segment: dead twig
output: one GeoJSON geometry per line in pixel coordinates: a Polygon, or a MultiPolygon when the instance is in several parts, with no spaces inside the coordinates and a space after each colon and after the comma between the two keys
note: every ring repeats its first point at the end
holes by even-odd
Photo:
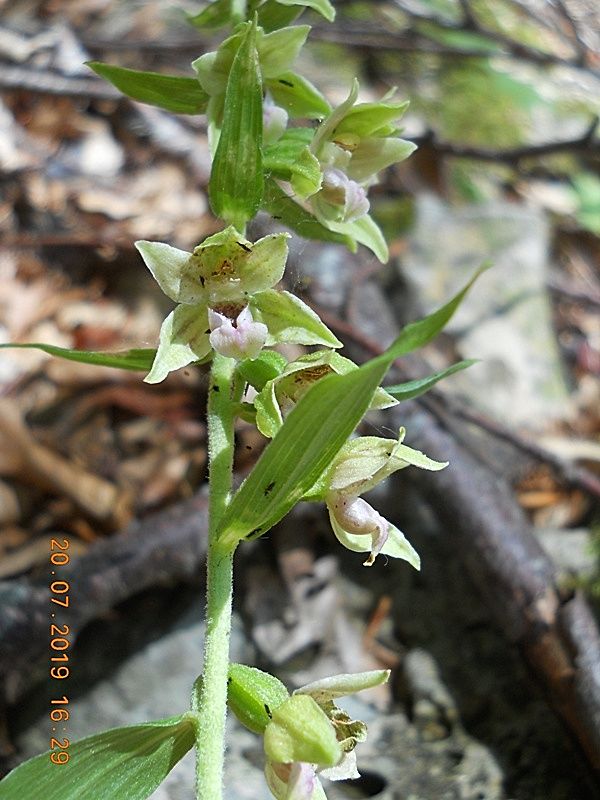
{"type": "Polygon", "coordinates": [[[430,131],[419,137],[411,137],[418,146],[429,146],[441,155],[445,156],[491,162],[503,163],[516,166],[523,160],[541,158],[562,153],[575,153],[591,156],[600,156],[600,140],[596,135],[600,118],[595,117],[582,135],[571,139],[549,142],[533,145],[526,145],[504,150],[466,146],[439,140],[434,132],[430,131]]]}

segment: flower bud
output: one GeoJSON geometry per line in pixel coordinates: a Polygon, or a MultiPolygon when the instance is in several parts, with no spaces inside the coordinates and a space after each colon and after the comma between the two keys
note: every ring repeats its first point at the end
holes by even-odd
{"type": "Polygon", "coordinates": [[[277,707],[289,697],[288,693],[284,685],[275,677],[258,669],[244,665],[232,663],[229,667],[228,674],[227,699],[230,708],[241,723],[250,730],[261,735],[265,730],[270,721],[272,713],[277,707]]]}
{"type": "Polygon", "coordinates": [[[263,140],[265,145],[269,145],[274,143],[280,139],[286,129],[288,120],[288,114],[284,109],[265,99],[263,106],[263,140]]]}

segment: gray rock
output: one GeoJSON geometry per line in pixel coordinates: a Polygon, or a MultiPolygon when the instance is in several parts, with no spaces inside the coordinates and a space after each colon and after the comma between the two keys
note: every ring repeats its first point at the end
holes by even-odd
{"type": "Polygon", "coordinates": [[[546,285],[548,277],[549,231],[547,220],[539,210],[522,205],[498,202],[452,208],[432,196],[422,196],[417,202],[417,222],[402,268],[419,293],[428,311],[442,304],[459,289],[480,265],[490,261],[493,266],[477,283],[447,329],[457,336],[459,350],[464,357],[481,359],[481,363],[453,378],[448,386],[467,395],[481,408],[510,423],[538,426],[546,420],[563,415],[567,395],[553,331],[546,285]]]}

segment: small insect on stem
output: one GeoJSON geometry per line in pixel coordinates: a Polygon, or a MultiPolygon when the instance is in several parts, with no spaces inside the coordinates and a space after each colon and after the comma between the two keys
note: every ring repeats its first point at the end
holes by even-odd
{"type": "Polygon", "coordinates": [[[275,481],[270,482],[265,488],[263,493],[265,497],[268,496],[275,486],[275,481]]]}
{"type": "Polygon", "coordinates": [[[252,249],[244,244],[238,241],[237,240],[237,244],[245,251],[249,253],[252,252],[252,249]]]}

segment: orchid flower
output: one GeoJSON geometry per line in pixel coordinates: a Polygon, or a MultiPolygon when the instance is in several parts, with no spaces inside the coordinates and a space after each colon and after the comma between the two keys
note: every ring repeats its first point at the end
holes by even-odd
{"type": "Polygon", "coordinates": [[[212,350],[236,359],[255,358],[262,347],[284,342],[341,347],[340,343],[310,308],[292,294],[272,288],[282,279],[287,256],[287,233],[273,234],[251,243],[231,226],[206,239],[190,253],[160,242],[138,241],[136,246],[150,271],[165,294],[178,304],[161,325],[158,350],[152,368],[144,380],[149,383],[161,382],[170,372],[210,356],[212,350]]]}
{"type": "Polygon", "coordinates": [[[404,113],[408,104],[404,102],[392,102],[388,96],[378,103],[368,103],[356,104],[359,86],[355,79],[347,99],[326,117],[317,130],[309,148],[324,169],[320,190],[310,198],[310,205],[317,218],[327,225],[353,222],[365,216],[370,209],[365,189],[376,182],[376,175],[383,169],[408,157],[415,150],[415,145],[398,137],[398,130],[394,123],[404,113]]]}
{"type": "Polygon", "coordinates": [[[346,442],[330,468],[304,498],[310,500],[325,499],[333,532],[340,543],[352,551],[370,553],[364,566],[371,566],[379,553],[408,561],[416,569],[420,568],[419,556],[399,529],[383,517],[368,503],[360,497],[393,473],[410,465],[434,471],[440,470],[447,466],[447,462],[438,462],[403,444],[405,430],[401,428],[397,440],[380,437],[359,437],[346,442]]]}

